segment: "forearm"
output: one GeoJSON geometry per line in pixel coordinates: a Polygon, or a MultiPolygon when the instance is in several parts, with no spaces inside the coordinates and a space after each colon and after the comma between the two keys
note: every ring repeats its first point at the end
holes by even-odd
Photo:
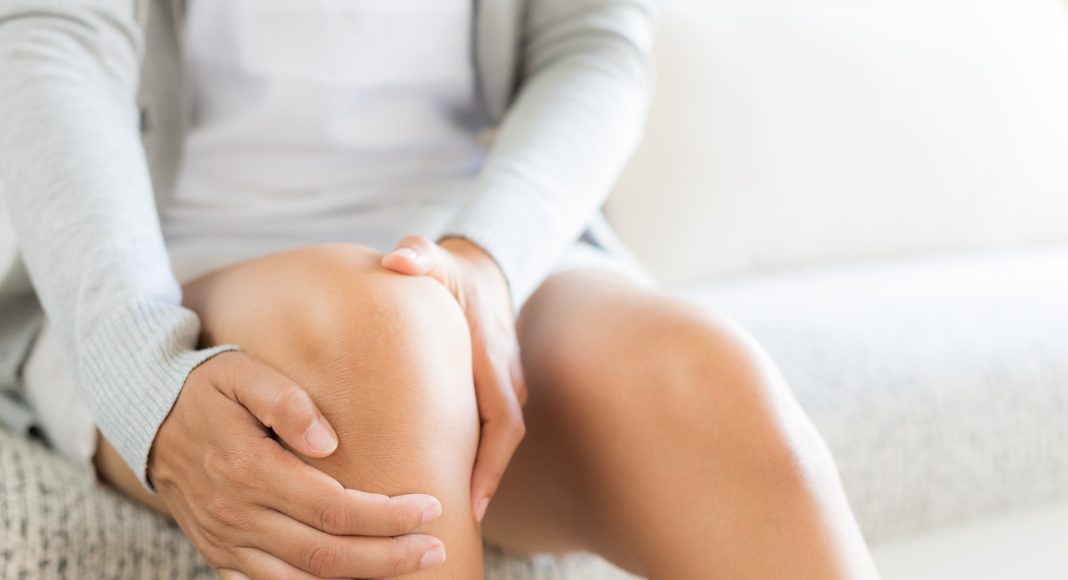
{"type": "Polygon", "coordinates": [[[155,432],[173,403],[189,370],[212,352],[193,352],[198,332],[197,316],[180,306],[182,293],[170,270],[160,230],[139,132],[136,102],[139,33],[130,8],[63,7],[63,3],[43,2],[35,4],[12,2],[0,10],[0,170],[21,253],[46,314],[59,331],[72,368],[102,430],[140,476],[155,432]]]}
{"type": "Polygon", "coordinates": [[[610,0],[565,3],[558,0],[532,2],[524,45],[522,82],[515,100],[502,121],[470,203],[445,233],[470,239],[491,254],[501,266],[518,302],[527,296],[603,204],[640,137],[652,84],[650,59],[653,13],[649,2],[610,0]]]}

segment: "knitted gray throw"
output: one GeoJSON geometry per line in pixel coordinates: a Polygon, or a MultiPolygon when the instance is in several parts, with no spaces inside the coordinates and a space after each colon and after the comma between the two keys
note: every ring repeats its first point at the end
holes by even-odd
{"type": "MultiPolygon", "coordinates": [[[[0,430],[0,578],[25,580],[78,579],[150,580],[161,579],[210,579],[216,577],[174,524],[98,485],[91,473],[86,473],[40,444],[0,430]]],[[[587,555],[518,557],[487,547],[485,568],[486,580],[626,580],[631,578],[599,559],[587,555]]]]}

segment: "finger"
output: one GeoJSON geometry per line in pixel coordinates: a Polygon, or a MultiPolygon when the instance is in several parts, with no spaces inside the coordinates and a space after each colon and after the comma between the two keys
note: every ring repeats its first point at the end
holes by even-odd
{"type": "Polygon", "coordinates": [[[401,240],[393,251],[382,257],[381,265],[386,268],[401,273],[411,275],[428,275],[447,285],[447,268],[440,248],[424,236],[407,236],[401,240]]]}
{"type": "Polygon", "coordinates": [[[526,406],[529,395],[521,360],[520,350],[518,344],[512,350],[509,365],[509,375],[511,379],[513,390],[516,394],[516,397],[521,408],[526,406]]]}
{"type": "Polygon", "coordinates": [[[472,498],[474,514],[477,521],[481,522],[491,499],[514,453],[525,433],[521,404],[513,380],[513,360],[519,349],[513,333],[511,337],[512,348],[500,347],[500,342],[493,343],[498,347],[493,349],[483,336],[473,337],[474,377],[482,426],[480,441],[472,476],[472,498]]]}
{"type": "Polygon", "coordinates": [[[442,505],[435,497],[423,494],[411,494],[392,497],[344,488],[337,480],[307,464],[278,445],[278,451],[269,455],[264,467],[264,478],[270,482],[265,486],[265,497],[259,501],[263,505],[328,534],[389,537],[409,533],[442,515],[442,505]]]}
{"type": "Polygon", "coordinates": [[[245,573],[237,572],[238,576],[231,576],[236,579],[247,580],[251,578],[281,578],[297,580],[318,580],[317,577],[298,568],[267,552],[254,548],[238,547],[237,556],[245,573]]]}
{"type": "Polygon", "coordinates": [[[292,565],[318,577],[345,577],[372,578],[397,576],[440,565],[445,561],[445,549],[442,541],[430,535],[412,534],[390,537],[335,536],[313,529],[276,512],[270,512],[271,516],[262,520],[264,541],[262,548],[292,565]]]}
{"type": "Polygon", "coordinates": [[[216,570],[221,580],[250,580],[246,575],[240,572],[234,570],[226,569],[221,569],[216,570]]]}
{"type": "Polygon", "coordinates": [[[475,501],[474,512],[477,521],[481,522],[490,502],[509,463],[523,437],[525,429],[521,419],[502,418],[488,420],[482,424],[482,435],[472,475],[472,497],[475,501]]]}
{"type": "Polygon", "coordinates": [[[268,364],[248,356],[235,357],[236,364],[228,378],[215,386],[224,394],[245,407],[263,424],[273,429],[282,440],[297,452],[307,456],[320,458],[328,456],[338,447],[337,435],[304,389],[268,364]]]}
{"type": "Polygon", "coordinates": [[[479,339],[476,347],[474,377],[477,387],[478,402],[482,423],[481,437],[472,476],[472,497],[474,514],[478,522],[482,520],[491,497],[495,492],[511,458],[523,437],[525,430],[520,403],[511,381],[509,361],[491,356],[487,345],[479,339]]]}

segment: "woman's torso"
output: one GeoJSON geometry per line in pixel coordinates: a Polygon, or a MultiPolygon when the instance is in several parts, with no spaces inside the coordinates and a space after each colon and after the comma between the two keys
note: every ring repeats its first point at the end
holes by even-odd
{"type": "Polygon", "coordinates": [[[465,200],[483,155],[477,135],[486,123],[478,105],[473,61],[471,0],[195,0],[190,3],[185,30],[185,58],[194,96],[195,119],[186,139],[184,160],[174,195],[161,210],[164,233],[176,272],[181,280],[242,259],[308,243],[342,240],[386,248],[407,232],[431,235],[444,226],[465,200]]]}

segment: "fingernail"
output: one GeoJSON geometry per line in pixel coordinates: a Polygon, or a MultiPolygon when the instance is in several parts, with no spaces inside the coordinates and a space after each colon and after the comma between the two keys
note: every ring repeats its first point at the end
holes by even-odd
{"type": "Polygon", "coordinates": [[[405,257],[413,261],[418,261],[419,255],[414,249],[406,247],[402,247],[394,250],[392,254],[399,256],[405,257]]]}
{"type": "Polygon", "coordinates": [[[431,499],[428,505],[423,510],[421,518],[421,524],[425,524],[441,516],[443,512],[443,509],[439,501],[435,499],[431,499]]]}
{"type": "Polygon", "coordinates": [[[309,427],[304,436],[306,442],[313,451],[320,453],[332,453],[336,448],[338,444],[337,438],[321,420],[316,419],[314,423],[309,427]]]}
{"type": "Polygon", "coordinates": [[[476,519],[480,524],[483,519],[485,515],[490,499],[488,496],[482,498],[479,503],[476,512],[476,519]]]}
{"type": "Polygon", "coordinates": [[[422,555],[420,562],[420,567],[425,569],[431,567],[438,566],[444,563],[446,559],[446,554],[443,546],[439,544],[436,544],[422,555]]]}

